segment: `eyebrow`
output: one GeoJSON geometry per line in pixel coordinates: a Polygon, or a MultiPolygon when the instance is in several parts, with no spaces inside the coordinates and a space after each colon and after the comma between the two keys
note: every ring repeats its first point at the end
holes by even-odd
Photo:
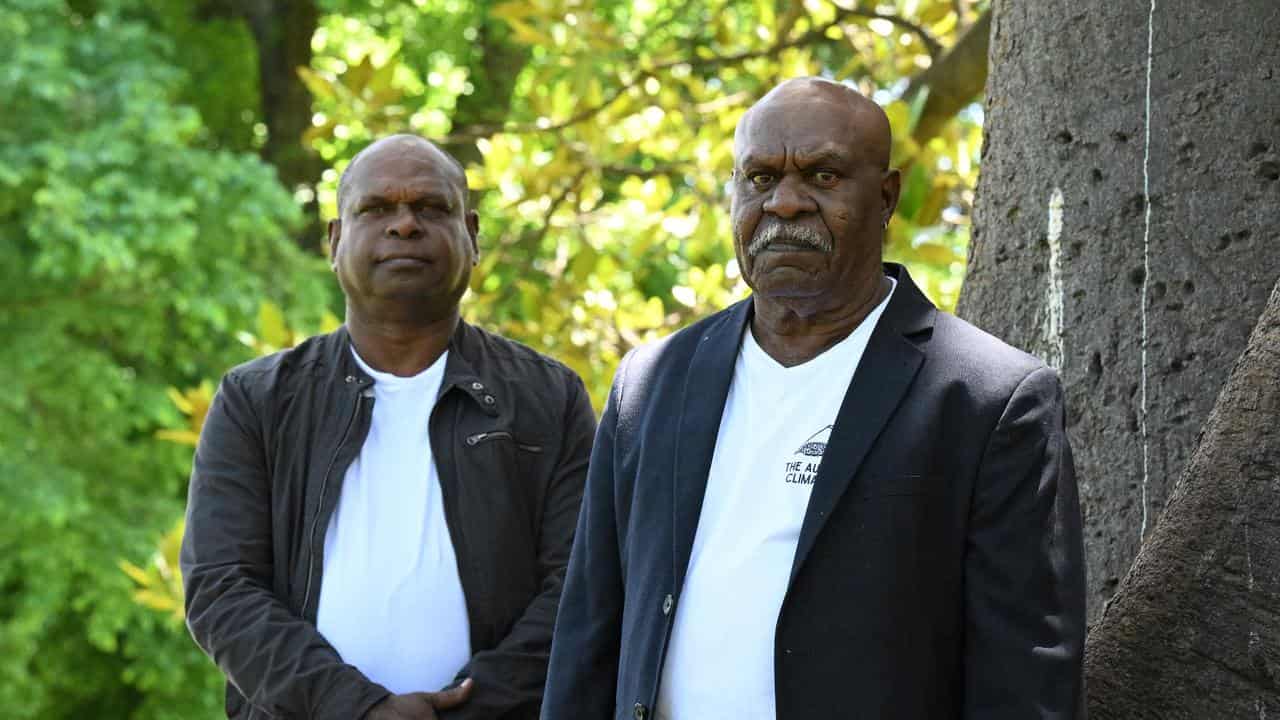
{"type": "Polygon", "coordinates": [[[739,166],[744,168],[746,167],[764,165],[774,165],[779,163],[783,156],[781,153],[764,153],[752,151],[747,153],[740,158],[738,162],[739,166]]]}
{"type": "MultiPolygon", "coordinates": [[[[846,166],[853,163],[853,155],[844,149],[831,145],[826,145],[810,153],[802,151],[792,153],[793,158],[798,166],[804,169],[822,165],[846,166]]],[[[772,166],[780,164],[784,157],[782,153],[747,152],[739,161],[739,167],[744,168],[756,166],[772,166]]]]}
{"type": "Polygon", "coordinates": [[[389,200],[381,195],[373,194],[366,194],[355,197],[352,203],[352,207],[361,207],[374,204],[385,203],[389,200]]]}

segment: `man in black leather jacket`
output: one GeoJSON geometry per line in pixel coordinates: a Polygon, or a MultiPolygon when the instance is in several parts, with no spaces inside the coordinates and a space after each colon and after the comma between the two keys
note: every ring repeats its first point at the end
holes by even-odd
{"type": "Polygon", "coordinates": [[[400,719],[537,718],[554,622],[596,422],[582,382],[571,369],[532,350],[460,321],[459,304],[478,256],[476,213],[467,207],[465,174],[455,160],[422,138],[395,135],[372,145],[353,160],[339,186],[339,218],[329,225],[333,266],[348,301],[344,328],[234,369],[225,376],[207,417],[195,457],[181,557],[189,629],[227,676],[227,715],[232,718],[400,719]],[[381,395],[407,383],[414,395],[381,395]]]}

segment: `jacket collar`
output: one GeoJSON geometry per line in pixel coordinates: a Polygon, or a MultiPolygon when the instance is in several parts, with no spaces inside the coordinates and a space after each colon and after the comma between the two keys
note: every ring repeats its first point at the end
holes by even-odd
{"type": "MultiPolygon", "coordinates": [[[[924,345],[931,337],[937,309],[917,288],[903,265],[885,264],[885,272],[897,281],[896,289],[874,330],[844,397],[828,442],[829,452],[825,453],[816,476],[799,535],[788,587],[795,581],[827,520],[859,471],[869,451],[906,395],[925,359],[924,345]]],[[[859,482],[875,482],[870,477],[859,482]]]]}
{"type": "Polygon", "coordinates": [[[900,335],[911,337],[932,331],[936,319],[937,309],[912,280],[905,266],[897,263],[884,263],[885,274],[897,281],[897,287],[877,326],[877,332],[886,327],[893,328],[900,335]]]}
{"type": "Polygon", "coordinates": [[[676,595],[681,591],[689,561],[721,420],[743,335],[752,314],[752,300],[748,298],[733,305],[699,337],[690,362],[682,395],[683,401],[675,440],[673,545],[676,595]]]}
{"type": "MultiPolygon", "coordinates": [[[[483,343],[482,332],[460,319],[449,341],[443,380],[437,399],[456,389],[473,400],[480,410],[491,416],[499,416],[505,397],[499,386],[486,376],[482,376],[476,365],[482,365],[483,343]]],[[[349,331],[344,323],[330,336],[334,341],[330,353],[335,381],[348,385],[358,391],[371,387],[374,381],[361,369],[350,351],[351,341],[349,331]]]]}
{"type": "MultiPolygon", "coordinates": [[[[918,288],[903,265],[885,262],[884,272],[898,284],[874,331],[837,416],[828,447],[841,449],[824,459],[814,485],[801,530],[791,575],[793,581],[832,509],[848,487],[876,437],[900,403],[925,357],[917,343],[926,342],[934,325],[937,310],[918,288]]],[[[753,311],[753,301],[749,298],[729,307],[718,321],[711,323],[699,339],[689,364],[676,440],[674,482],[673,554],[677,594],[682,587],[696,531],[720,423],[742,338],[753,311]]]]}
{"type": "Polygon", "coordinates": [[[473,400],[482,411],[491,416],[498,416],[506,399],[498,384],[486,373],[493,368],[482,367],[483,343],[482,331],[460,319],[451,339],[440,393],[441,397],[454,388],[473,400]]]}

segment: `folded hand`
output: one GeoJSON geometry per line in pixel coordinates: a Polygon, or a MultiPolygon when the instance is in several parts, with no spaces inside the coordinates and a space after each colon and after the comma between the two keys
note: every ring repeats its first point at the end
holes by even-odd
{"type": "Polygon", "coordinates": [[[457,687],[437,692],[417,692],[389,696],[372,708],[365,716],[365,720],[437,720],[438,716],[436,711],[452,709],[461,705],[469,698],[473,682],[467,678],[457,687]]]}

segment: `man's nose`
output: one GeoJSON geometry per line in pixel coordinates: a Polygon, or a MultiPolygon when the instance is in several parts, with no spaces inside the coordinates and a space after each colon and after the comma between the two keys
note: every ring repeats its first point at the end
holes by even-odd
{"type": "Polygon", "coordinates": [[[399,204],[396,209],[387,227],[387,234],[404,239],[416,238],[423,233],[418,216],[412,207],[406,204],[399,204]]]}
{"type": "Polygon", "coordinates": [[[815,202],[804,190],[797,179],[791,176],[786,176],[781,179],[775,187],[772,193],[765,201],[762,207],[764,211],[784,219],[788,219],[804,213],[817,211],[817,207],[815,202]]]}

